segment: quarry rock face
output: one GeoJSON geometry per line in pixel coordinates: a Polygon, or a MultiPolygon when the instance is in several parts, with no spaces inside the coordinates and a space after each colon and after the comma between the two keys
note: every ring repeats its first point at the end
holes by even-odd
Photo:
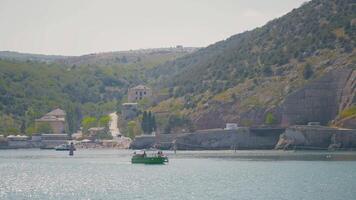
{"type": "Polygon", "coordinates": [[[338,127],[342,127],[352,129],[356,129],[356,115],[352,115],[354,116],[351,116],[341,120],[339,120],[335,123],[338,127]]]}
{"type": "Polygon", "coordinates": [[[321,126],[293,126],[286,129],[284,133],[280,135],[280,138],[275,148],[276,149],[290,149],[294,148],[311,149],[346,148],[356,148],[356,130],[346,129],[340,129],[321,126]]]}
{"type": "Polygon", "coordinates": [[[340,110],[355,103],[355,75],[356,77],[355,69],[349,68],[343,68],[330,71],[320,78],[308,84],[304,87],[287,96],[282,104],[282,124],[284,125],[305,124],[311,121],[319,121],[322,125],[326,125],[337,116],[340,110]]]}

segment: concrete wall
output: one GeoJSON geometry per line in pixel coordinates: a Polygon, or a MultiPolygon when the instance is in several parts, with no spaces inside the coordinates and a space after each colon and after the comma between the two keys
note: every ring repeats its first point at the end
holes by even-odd
{"type": "Polygon", "coordinates": [[[343,148],[356,148],[356,130],[349,130],[332,128],[328,127],[318,126],[294,126],[287,129],[280,137],[278,143],[275,148],[278,149],[288,149],[292,148],[313,149],[343,148]]]}
{"type": "Polygon", "coordinates": [[[134,149],[141,149],[153,147],[159,140],[159,144],[162,149],[171,149],[176,148],[180,150],[211,150],[234,149],[273,149],[277,143],[280,135],[285,129],[274,129],[268,128],[258,129],[240,128],[236,130],[225,130],[219,129],[198,131],[193,133],[179,134],[161,134],[158,139],[153,136],[142,136],[136,137],[130,147],[134,149]]]}
{"type": "Polygon", "coordinates": [[[144,135],[135,137],[134,141],[131,143],[130,148],[135,149],[148,149],[153,147],[156,146],[157,142],[158,142],[158,147],[162,149],[172,149],[173,147],[173,143],[176,137],[178,137],[178,134],[160,134],[158,137],[150,135],[144,135]]]}

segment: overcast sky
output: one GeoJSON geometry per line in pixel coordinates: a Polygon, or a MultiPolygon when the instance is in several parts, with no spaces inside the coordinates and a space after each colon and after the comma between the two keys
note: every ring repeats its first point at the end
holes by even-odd
{"type": "Polygon", "coordinates": [[[31,53],[70,55],[77,55],[98,52],[163,47],[169,47],[178,45],[200,47],[206,46],[233,35],[262,25],[272,19],[279,17],[295,8],[299,7],[305,0],[0,0],[0,50],[7,50],[31,53]]]}

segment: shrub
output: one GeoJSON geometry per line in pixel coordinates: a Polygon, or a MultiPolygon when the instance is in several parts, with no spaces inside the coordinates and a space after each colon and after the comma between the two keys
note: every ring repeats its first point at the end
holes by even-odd
{"type": "Polygon", "coordinates": [[[266,115],[265,124],[270,125],[276,124],[277,120],[276,119],[272,113],[269,113],[266,115]]]}
{"type": "Polygon", "coordinates": [[[350,108],[346,109],[341,112],[341,116],[342,118],[346,118],[352,116],[352,115],[356,115],[356,106],[351,106],[350,108]]]}
{"type": "Polygon", "coordinates": [[[310,64],[306,64],[304,67],[303,71],[303,75],[304,79],[308,79],[311,78],[314,73],[312,68],[310,64]]]}

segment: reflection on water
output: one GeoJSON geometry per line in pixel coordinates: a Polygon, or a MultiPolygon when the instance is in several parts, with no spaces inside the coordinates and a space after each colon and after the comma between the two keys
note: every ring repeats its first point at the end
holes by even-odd
{"type": "Polygon", "coordinates": [[[77,150],[74,157],[69,157],[67,152],[59,152],[47,150],[5,150],[0,152],[0,199],[158,199],[293,199],[311,199],[315,200],[328,199],[353,199],[356,194],[354,188],[356,184],[356,152],[273,151],[178,151],[176,155],[172,152],[168,152],[171,161],[166,165],[131,165],[130,160],[131,150],[77,150]]]}

